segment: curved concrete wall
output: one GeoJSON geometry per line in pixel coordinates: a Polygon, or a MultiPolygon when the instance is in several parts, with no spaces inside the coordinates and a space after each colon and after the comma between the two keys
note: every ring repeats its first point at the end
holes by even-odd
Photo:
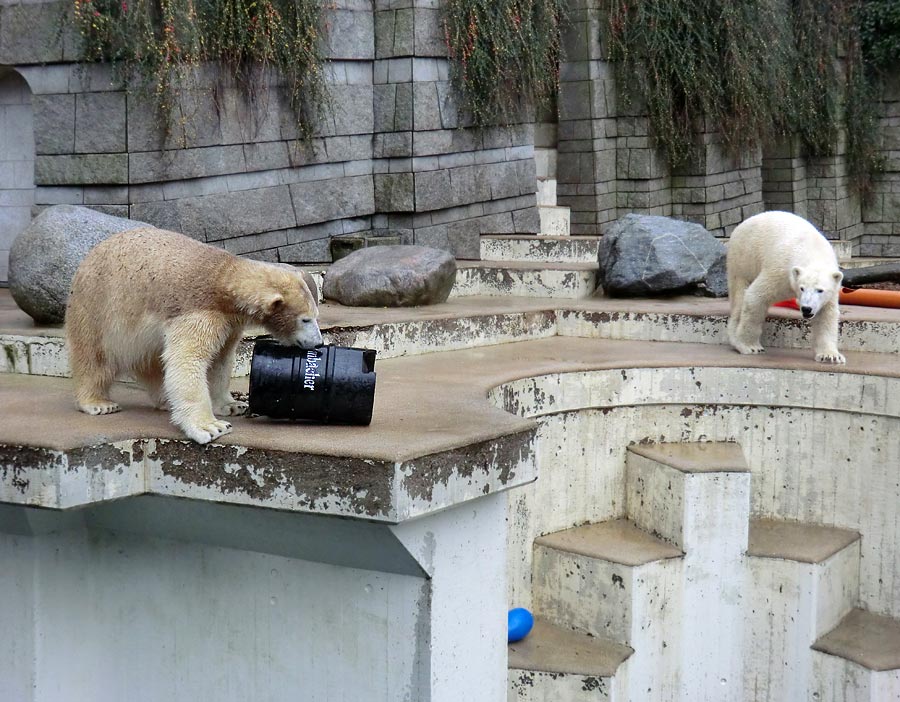
{"type": "Polygon", "coordinates": [[[900,488],[897,477],[900,464],[900,445],[893,437],[900,435],[900,379],[846,374],[825,375],[806,371],[708,368],[666,368],[599,371],[546,376],[509,383],[492,391],[493,402],[521,415],[542,417],[537,443],[538,481],[509,494],[510,548],[510,602],[518,606],[530,606],[532,543],[535,537],[579,524],[619,518],[625,515],[625,458],[627,445],[644,442],[703,441],[735,441],[741,444],[751,469],[751,509],[754,517],[771,517],[849,528],[861,533],[860,600],[865,609],[895,617],[900,616],[900,488]]]}

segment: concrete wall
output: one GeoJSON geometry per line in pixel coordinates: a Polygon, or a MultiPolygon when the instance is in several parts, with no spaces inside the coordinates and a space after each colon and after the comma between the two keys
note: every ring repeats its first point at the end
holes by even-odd
{"type": "Polygon", "coordinates": [[[9,250],[14,239],[30,223],[32,206],[34,202],[34,142],[32,112],[32,96],[27,84],[16,72],[0,70],[0,283],[7,280],[9,250]]]}
{"type": "Polygon", "coordinates": [[[505,698],[506,499],[499,493],[394,526],[291,512],[142,497],[66,512],[0,504],[0,594],[0,698],[6,702],[132,701],[137,702],[216,700],[227,702],[304,700],[310,702],[361,699],[384,702],[454,702],[459,699],[498,700],[505,698]]]}

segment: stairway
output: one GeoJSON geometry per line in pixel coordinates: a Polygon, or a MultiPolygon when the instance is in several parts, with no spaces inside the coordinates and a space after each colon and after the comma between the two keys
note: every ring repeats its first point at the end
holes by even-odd
{"type": "Polygon", "coordinates": [[[859,610],[860,535],[847,529],[755,518],[750,515],[750,471],[740,447],[733,442],[634,445],[627,452],[624,486],[624,518],[574,527],[535,539],[531,586],[537,627],[524,641],[509,647],[509,699],[520,701],[702,702],[816,700],[883,702],[900,698],[900,622],[859,610]]]}
{"type": "Polygon", "coordinates": [[[536,149],[535,157],[537,176],[536,201],[540,222],[540,235],[481,235],[481,261],[459,261],[456,282],[451,296],[507,296],[573,299],[590,297],[597,289],[597,248],[599,237],[570,237],[570,208],[558,206],[556,198],[555,149],[536,149]]]}

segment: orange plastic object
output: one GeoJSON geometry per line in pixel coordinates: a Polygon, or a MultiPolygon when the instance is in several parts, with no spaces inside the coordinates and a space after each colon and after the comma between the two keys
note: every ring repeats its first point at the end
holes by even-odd
{"type": "MultiPolygon", "coordinates": [[[[845,288],[840,291],[839,304],[891,308],[900,308],[900,291],[894,291],[860,288],[845,288]]],[[[794,309],[799,309],[795,299],[790,299],[774,303],[773,306],[794,309]]]]}
{"type": "Polygon", "coordinates": [[[839,298],[839,304],[892,308],[900,308],[900,291],[859,288],[842,288],[839,298]]]}

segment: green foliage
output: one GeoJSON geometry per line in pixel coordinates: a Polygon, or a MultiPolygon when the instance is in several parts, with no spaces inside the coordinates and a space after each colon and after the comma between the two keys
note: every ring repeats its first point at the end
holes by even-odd
{"type": "Polygon", "coordinates": [[[213,61],[223,64],[237,83],[251,94],[267,83],[267,75],[274,70],[280,74],[302,134],[309,136],[314,115],[327,100],[321,53],[320,6],[319,0],[75,0],[75,19],[82,34],[84,60],[111,61],[118,67],[131,87],[133,83],[153,96],[162,115],[169,119],[177,106],[179,90],[190,83],[202,64],[213,61]]]}
{"type": "Polygon", "coordinates": [[[862,54],[869,69],[884,70],[896,65],[900,60],[900,3],[896,0],[861,0],[859,11],[859,24],[862,54]]]}
{"type": "Polygon", "coordinates": [[[480,126],[508,123],[515,120],[524,108],[545,106],[554,99],[558,88],[560,44],[560,28],[564,18],[564,0],[445,0],[444,31],[452,68],[452,79],[475,123],[480,126]]]}
{"type": "Polygon", "coordinates": [[[864,195],[878,166],[876,102],[878,95],[869,66],[896,59],[900,52],[900,4],[895,0],[700,0],[611,0],[606,36],[610,59],[617,62],[617,87],[626,104],[638,98],[646,102],[654,138],[676,167],[691,158],[695,136],[705,125],[719,130],[732,152],[786,135],[798,135],[811,155],[833,154],[841,126],[847,128],[850,169],[857,187],[864,195]]]}

